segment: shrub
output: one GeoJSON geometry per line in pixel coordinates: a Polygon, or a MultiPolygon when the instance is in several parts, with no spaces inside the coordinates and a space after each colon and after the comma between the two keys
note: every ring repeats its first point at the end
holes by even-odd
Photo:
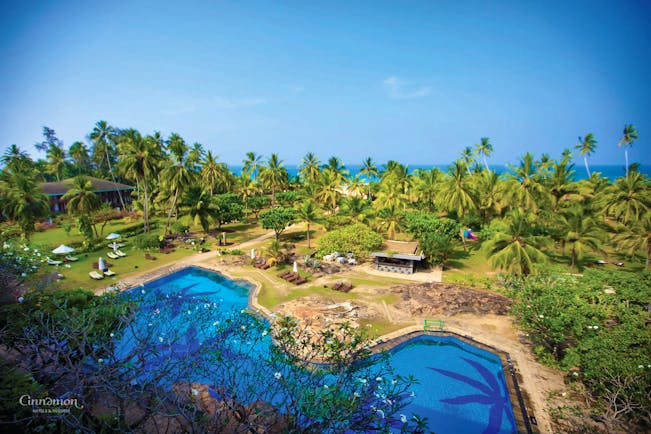
{"type": "Polygon", "coordinates": [[[179,222],[174,222],[170,227],[170,228],[169,232],[172,234],[176,234],[180,235],[185,233],[189,228],[188,226],[183,224],[179,222]]]}
{"type": "Polygon", "coordinates": [[[336,251],[342,253],[353,252],[357,258],[362,258],[372,251],[377,250],[383,245],[383,237],[364,224],[354,224],[356,225],[347,226],[340,229],[329,232],[319,239],[317,253],[320,256],[330,254],[336,251]]]}
{"type": "Polygon", "coordinates": [[[133,242],[135,247],[141,249],[156,249],[161,247],[162,243],[158,234],[148,233],[150,234],[145,234],[139,235],[133,238],[133,242]]]}

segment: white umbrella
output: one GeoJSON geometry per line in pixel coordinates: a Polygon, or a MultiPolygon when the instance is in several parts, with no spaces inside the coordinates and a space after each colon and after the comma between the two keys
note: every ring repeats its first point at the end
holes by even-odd
{"type": "Polygon", "coordinates": [[[74,251],[75,251],[75,249],[65,245],[60,245],[60,246],[53,250],[52,253],[57,254],[68,254],[74,251]]]}
{"type": "Polygon", "coordinates": [[[255,259],[255,251],[252,247],[250,254],[251,259],[255,259]]]}
{"type": "Polygon", "coordinates": [[[293,266],[293,272],[296,273],[298,272],[297,263],[298,262],[294,261],[293,266]]]}
{"type": "Polygon", "coordinates": [[[104,259],[101,257],[100,256],[98,263],[98,269],[101,271],[103,271],[107,269],[104,259]]]}
{"type": "Polygon", "coordinates": [[[120,234],[115,233],[111,233],[105,238],[108,240],[113,240],[117,239],[121,237],[120,234]]]}

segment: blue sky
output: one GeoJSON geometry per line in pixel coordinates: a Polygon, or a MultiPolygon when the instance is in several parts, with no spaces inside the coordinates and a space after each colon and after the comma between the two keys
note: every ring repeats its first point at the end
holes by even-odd
{"type": "Polygon", "coordinates": [[[634,123],[641,134],[631,151],[631,160],[651,164],[651,3],[639,1],[507,2],[424,1],[282,2],[81,1],[6,1],[0,19],[0,54],[3,66],[0,70],[0,152],[13,142],[35,154],[33,143],[39,141],[43,124],[54,128],[67,145],[86,136],[96,121],[103,119],[117,127],[134,127],[143,132],[178,132],[190,143],[197,141],[217,153],[222,161],[237,165],[248,150],[267,155],[275,151],[288,163],[296,163],[310,150],[324,160],[333,154],[352,165],[371,155],[379,163],[392,158],[406,163],[446,164],[458,157],[461,150],[488,135],[496,148],[491,163],[514,163],[525,151],[556,156],[588,132],[594,132],[599,143],[592,164],[623,164],[623,152],[615,147],[625,123],[634,123]]]}

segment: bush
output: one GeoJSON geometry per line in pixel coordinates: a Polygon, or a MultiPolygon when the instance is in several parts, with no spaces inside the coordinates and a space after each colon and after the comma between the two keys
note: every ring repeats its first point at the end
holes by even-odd
{"type": "Polygon", "coordinates": [[[172,234],[176,234],[180,235],[185,234],[189,227],[179,222],[174,222],[170,227],[169,232],[172,234]]]}
{"type": "Polygon", "coordinates": [[[329,232],[318,241],[317,255],[322,256],[336,252],[346,253],[350,252],[354,253],[357,258],[362,258],[368,255],[372,251],[379,250],[383,243],[383,237],[364,224],[354,224],[356,225],[347,226],[340,229],[329,232]]]}
{"type": "Polygon", "coordinates": [[[133,242],[135,247],[141,249],[157,249],[161,247],[162,243],[159,235],[150,233],[146,234],[139,235],[133,238],[133,242]]]}

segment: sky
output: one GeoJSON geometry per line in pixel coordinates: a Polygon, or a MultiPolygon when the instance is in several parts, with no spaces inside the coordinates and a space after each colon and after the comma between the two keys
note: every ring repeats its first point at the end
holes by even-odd
{"type": "Polygon", "coordinates": [[[43,125],[53,128],[66,145],[84,139],[100,119],[120,128],[134,127],[143,132],[179,133],[188,143],[199,142],[230,164],[239,164],[248,150],[267,156],[275,151],[287,164],[299,163],[305,152],[315,152],[323,162],[333,155],[352,165],[370,156],[379,163],[392,159],[411,164],[447,164],[458,158],[462,149],[488,136],[495,149],[489,161],[495,164],[514,163],[526,152],[558,156],[588,132],[594,133],[598,142],[591,164],[624,164],[623,151],[616,146],[625,124],[633,123],[640,133],[630,152],[630,161],[651,164],[651,1],[378,1],[121,1],[59,1],[5,0],[0,18],[0,154],[13,143],[39,157],[32,145],[40,140],[43,125]]]}

